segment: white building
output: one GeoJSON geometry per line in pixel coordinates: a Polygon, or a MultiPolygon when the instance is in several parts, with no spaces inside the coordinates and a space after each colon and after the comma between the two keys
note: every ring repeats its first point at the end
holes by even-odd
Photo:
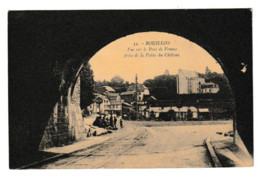
{"type": "Polygon", "coordinates": [[[205,83],[205,79],[204,78],[200,78],[196,72],[195,71],[191,71],[179,69],[178,71],[177,86],[177,93],[180,94],[189,94],[200,93],[201,91],[201,87],[200,86],[205,83]]]}
{"type": "Polygon", "coordinates": [[[122,105],[123,101],[118,93],[108,93],[105,95],[100,94],[96,95],[96,99],[99,98],[103,99],[102,100],[102,103],[100,105],[96,103],[96,101],[89,106],[88,109],[89,110],[91,114],[101,113],[106,114],[114,113],[121,114],[122,109],[122,105]]]}
{"type": "Polygon", "coordinates": [[[201,92],[204,93],[217,93],[219,90],[219,86],[216,84],[211,82],[207,82],[209,83],[206,83],[202,85],[201,86],[201,92]]]}
{"type": "Polygon", "coordinates": [[[111,104],[109,99],[105,96],[101,94],[97,94],[99,95],[96,95],[96,99],[99,98],[103,99],[102,100],[102,103],[100,104],[95,103],[97,102],[92,103],[89,107],[88,105],[88,110],[89,110],[91,114],[95,114],[100,112],[101,113],[106,113],[109,108],[110,110],[110,104],[111,104]]]}
{"type": "Polygon", "coordinates": [[[216,93],[219,91],[219,87],[217,84],[210,82],[206,83],[204,78],[199,77],[198,73],[194,72],[196,71],[191,71],[179,69],[178,71],[177,84],[177,94],[190,94],[209,93],[216,93]]]}

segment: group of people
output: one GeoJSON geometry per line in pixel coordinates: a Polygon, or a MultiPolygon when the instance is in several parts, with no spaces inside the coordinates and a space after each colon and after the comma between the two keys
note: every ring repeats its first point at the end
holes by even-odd
{"type": "MultiPolygon", "coordinates": [[[[96,119],[93,123],[94,126],[96,126],[107,129],[117,129],[117,118],[114,114],[114,116],[110,115],[98,115],[96,118],[96,119]]],[[[120,119],[120,127],[123,128],[123,121],[124,120],[120,119]]]]}

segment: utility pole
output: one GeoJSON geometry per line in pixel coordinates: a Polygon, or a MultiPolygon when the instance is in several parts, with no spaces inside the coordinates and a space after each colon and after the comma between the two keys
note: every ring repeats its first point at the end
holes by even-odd
{"type": "Polygon", "coordinates": [[[135,93],[136,107],[136,120],[138,117],[138,110],[139,112],[138,107],[138,89],[137,91],[138,87],[138,78],[136,73],[135,82],[135,87],[136,95],[135,93]]]}
{"type": "Polygon", "coordinates": [[[180,114],[180,100],[179,87],[179,76],[176,77],[177,82],[176,86],[177,84],[177,88],[178,102],[178,117],[179,121],[181,117],[180,114]]]}

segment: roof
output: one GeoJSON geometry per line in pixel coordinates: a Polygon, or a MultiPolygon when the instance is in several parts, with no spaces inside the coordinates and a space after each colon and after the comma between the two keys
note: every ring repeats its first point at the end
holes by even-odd
{"type": "MultiPolygon", "coordinates": [[[[137,91],[142,92],[148,88],[144,85],[142,84],[141,84],[137,84],[137,91]]],[[[127,91],[136,91],[136,84],[132,84],[128,87],[127,91]]]]}
{"type": "Polygon", "coordinates": [[[100,97],[100,98],[104,99],[102,100],[109,99],[104,95],[100,94],[96,96],[96,98],[100,97]]]}
{"type": "Polygon", "coordinates": [[[119,95],[123,95],[121,96],[126,95],[133,95],[134,93],[134,91],[125,91],[127,92],[123,92],[119,95]]]}
{"type": "Polygon", "coordinates": [[[180,112],[187,112],[188,111],[188,107],[181,107],[180,110],[180,112]]]}
{"type": "MultiPolygon", "coordinates": [[[[109,93],[108,92],[107,97],[110,101],[115,101],[119,95],[119,93],[109,93]]],[[[120,99],[121,99],[121,98],[120,97],[120,99]]]]}
{"type": "Polygon", "coordinates": [[[193,107],[189,107],[189,109],[193,112],[197,112],[197,108],[196,108],[192,106],[193,107]]]}
{"type": "Polygon", "coordinates": [[[175,105],[173,108],[172,106],[172,110],[174,110],[176,112],[180,111],[179,110],[175,105]]]}
{"type": "Polygon", "coordinates": [[[106,95],[110,97],[115,97],[119,96],[119,93],[107,93],[106,95]]]}
{"type": "Polygon", "coordinates": [[[115,92],[115,91],[112,87],[108,86],[103,86],[103,88],[107,89],[105,90],[111,92],[115,92]]]}
{"type": "Polygon", "coordinates": [[[209,112],[209,109],[207,108],[199,108],[199,110],[198,108],[199,112],[209,112]]]}
{"type": "Polygon", "coordinates": [[[156,100],[157,100],[154,96],[150,96],[151,99],[156,100]]]}
{"type": "Polygon", "coordinates": [[[179,69],[178,71],[178,75],[181,74],[185,75],[185,77],[190,77],[188,78],[194,77],[198,77],[198,74],[194,71],[185,70],[179,69]]]}
{"type": "Polygon", "coordinates": [[[213,85],[215,83],[211,82],[205,82],[207,83],[203,83],[203,85],[213,85]]]}
{"type": "Polygon", "coordinates": [[[122,102],[121,101],[111,100],[110,99],[110,103],[113,104],[121,104],[122,102]]]}
{"type": "Polygon", "coordinates": [[[163,107],[162,112],[168,112],[169,110],[173,110],[172,107],[163,107]]]}
{"type": "Polygon", "coordinates": [[[125,102],[122,103],[124,106],[133,107],[132,105],[125,102]]]}
{"type": "Polygon", "coordinates": [[[150,106],[149,111],[160,112],[161,111],[161,107],[151,107],[150,106]]]}

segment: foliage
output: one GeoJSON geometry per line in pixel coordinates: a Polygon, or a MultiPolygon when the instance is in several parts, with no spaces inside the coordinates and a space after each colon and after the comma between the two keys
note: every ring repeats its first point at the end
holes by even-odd
{"type": "Polygon", "coordinates": [[[120,76],[117,75],[115,76],[111,79],[111,83],[120,84],[122,84],[124,82],[124,78],[123,80],[120,76]]]}
{"type": "MultiPolygon", "coordinates": [[[[178,98],[177,94],[176,89],[177,91],[177,85],[176,81],[177,75],[164,75],[166,74],[157,76],[153,79],[149,79],[145,81],[144,80],[144,85],[150,90],[150,94],[152,95],[159,100],[173,100],[178,98]]],[[[205,78],[206,83],[207,82],[212,82],[218,84],[220,89],[218,93],[217,94],[219,99],[232,99],[233,95],[228,81],[224,74],[219,74],[215,72],[210,72],[210,71],[206,74],[204,74],[198,73],[199,77],[205,78]]],[[[199,94],[202,95],[204,94],[199,94]]]]}
{"type": "Polygon", "coordinates": [[[80,105],[82,109],[86,108],[88,106],[93,102],[94,96],[94,85],[93,72],[90,65],[88,63],[83,66],[83,67],[80,74],[81,83],[80,85],[81,89],[80,100],[80,105]]]}
{"type": "Polygon", "coordinates": [[[118,76],[115,76],[115,77],[110,80],[112,81],[105,81],[107,80],[101,81],[96,81],[95,84],[95,91],[98,93],[102,93],[103,91],[102,86],[109,86],[113,88],[117,93],[119,93],[127,91],[127,87],[128,88],[130,84],[127,80],[125,83],[123,79],[119,79],[122,77],[118,76]]]}
{"type": "Polygon", "coordinates": [[[220,89],[218,93],[218,95],[223,96],[221,97],[231,98],[229,99],[233,98],[232,92],[228,80],[224,74],[219,74],[215,72],[211,72],[205,75],[205,81],[208,82],[212,82],[218,84],[220,89]]]}
{"type": "Polygon", "coordinates": [[[173,99],[176,94],[177,94],[176,89],[176,75],[161,75],[157,76],[153,79],[149,79],[145,81],[144,80],[144,85],[149,88],[150,94],[152,95],[159,100],[173,99]]]}

